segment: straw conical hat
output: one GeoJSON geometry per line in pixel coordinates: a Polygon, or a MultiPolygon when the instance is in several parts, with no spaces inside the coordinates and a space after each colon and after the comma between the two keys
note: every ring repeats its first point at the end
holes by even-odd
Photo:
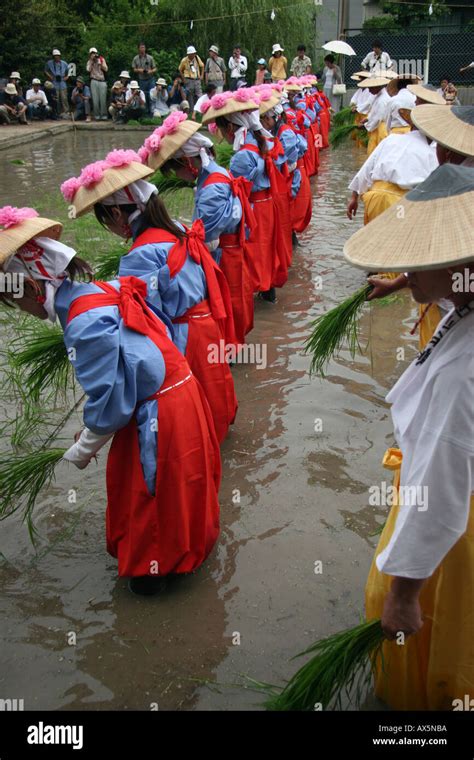
{"type": "Polygon", "coordinates": [[[466,156],[474,156],[474,106],[455,106],[447,107],[443,105],[438,106],[425,104],[416,107],[412,112],[412,121],[417,128],[429,137],[449,149],[466,156]]]}
{"type": "Polygon", "coordinates": [[[418,84],[407,85],[407,89],[411,92],[418,98],[428,103],[435,105],[445,105],[446,107],[446,102],[442,95],[437,93],[434,87],[418,84]]]}
{"type": "Polygon", "coordinates": [[[286,84],[284,85],[284,89],[288,92],[302,92],[303,88],[299,85],[295,84],[286,84]]]}
{"type": "Polygon", "coordinates": [[[354,72],[353,76],[357,76],[361,78],[365,78],[370,76],[370,72],[369,72],[365,70],[362,70],[354,72]]]}
{"type": "Polygon", "coordinates": [[[56,221],[38,216],[26,219],[13,226],[0,230],[0,267],[25,244],[34,237],[45,236],[56,240],[59,239],[62,231],[63,225],[56,221]]]}
{"type": "Polygon", "coordinates": [[[392,271],[399,272],[438,269],[474,260],[474,237],[472,225],[474,202],[474,168],[449,164],[444,164],[436,169],[426,180],[353,235],[344,245],[344,256],[354,266],[370,271],[392,271]]]}
{"type": "Polygon", "coordinates": [[[203,116],[202,120],[202,124],[205,125],[213,121],[220,116],[226,116],[233,113],[256,110],[259,108],[259,104],[252,100],[244,102],[237,101],[233,98],[229,98],[225,103],[223,107],[218,109],[212,107],[207,110],[203,116]]]}
{"type": "Polygon", "coordinates": [[[362,81],[357,84],[358,88],[382,87],[388,85],[390,80],[387,78],[379,77],[375,77],[369,76],[362,81]]]}
{"type": "Polygon", "coordinates": [[[275,94],[267,100],[263,100],[260,105],[259,110],[261,115],[263,115],[280,103],[281,99],[281,94],[275,94]]]}
{"type": "Polygon", "coordinates": [[[147,158],[147,165],[155,171],[161,167],[167,161],[200,129],[200,123],[188,120],[180,123],[174,132],[167,135],[162,138],[159,150],[154,152],[150,152],[147,158]]]}
{"type": "Polygon", "coordinates": [[[350,78],[355,81],[359,81],[363,78],[361,76],[357,74],[352,74],[350,78]]]}
{"type": "Polygon", "coordinates": [[[74,196],[73,203],[76,217],[82,216],[93,208],[94,205],[110,195],[138,180],[149,176],[153,173],[153,169],[137,162],[133,162],[128,165],[106,169],[102,179],[90,187],[80,186],[74,196]]]}

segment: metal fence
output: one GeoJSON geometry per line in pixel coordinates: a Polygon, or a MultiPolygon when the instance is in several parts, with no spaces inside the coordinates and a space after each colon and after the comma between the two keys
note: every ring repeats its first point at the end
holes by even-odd
{"type": "Polygon", "coordinates": [[[383,45],[383,49],[387,51],[394,62],[394,68],[399,72],[419,74],[426,82],[437,84],[444,76],[457,85],[474,86],[474,67],[461,74],[459,69],[474,61],[474,31],[454,32],[452,27],[434,27],[414,28],[400,31],[400,29],[377,31],[354,29],[345,30],[346,40],[356,52],[357,56],[343,57],[343,73],[345,84],[353,86],[350,76],[361,67],[361,60],[371,51],[373,39],[380,39],[383,45]]]}

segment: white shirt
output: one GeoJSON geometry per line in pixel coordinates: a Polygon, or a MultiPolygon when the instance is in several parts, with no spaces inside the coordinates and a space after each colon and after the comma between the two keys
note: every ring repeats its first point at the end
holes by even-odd
{"type": "Polygon", "coordinates": [[[202,108],[203,104],[209,100],[209,96],[206,94],[204,94],[197,100],[194,106],[193,110],[199,113],[202,113],[202,108]]]}
{"type": "Polygon", "coordinates": [[[366,130],[370,132],[374,130],[379,126],[380,122],[385,121],[387,107],[391,99],[387,92],[385,86],[379,93],[375,95],[368,115],[368,119],[365,125],[366,130]]]}
{"type": "Polygon", "coordinates": [[[40,105],[47,106],[48,104],[47,98],[45,92],[41,90],[36,91],[32,88],[27,91],[26,95],[26,99],[27,103],[40,105]]]}
{"type": "Polygon", "coordinates": [[[235,60],[233,56],[229,58],[228,67],[231,71],[230,78],[239,78],[244,75],[247,70],[248,66],[247,58],[245,56],[241,55],[238,61],[235,60]]]}
{"type": "Polygon", "coordinates": [[[349,189],[361,195],[371,188],[375,181],[383,181],[393,183],[406,190],[414,188],[428,177],[439,165],[435,148],[420,131],[415,130],[401,135],[396,134],[390,135],[381,142],[367,159],[349,185],[349,189]]]}
{"type": "MultiPolygon", "coordinates": [[[[137,92],[137,90],[131,90],[129,89],[126,93],[126,104],[129,104],[131,101],[133,93],[137,92]]],[[[146,99],[144,94],[142,90],[139,90],[140,95],[139,99],[140,103],[140,105],[145,105],[146,103],[146,99]]]]}
{"type": "Polygon", "coordinates": [[[402,119],[399,112],[399,107],[403,108],[407,107],[406,102],[407,98],[411,100],[414,107],[416,100],[416,96],[404,89],[403,102],[400,102],[400,93],[390,98],[390,101],[387,106],[386,115],[386,125],[388,130],[398,127],[404,127],[408,126],[407,122],[402,119]]]}
{"type": "Polygon", "coordinates": [[[390,575],[418,579],[429,578],[458,539],[465,533],[468,521],[471,495],[474,488],[474,310],[469,313],[446,332],[439,329],[456,319],[453,308],[439,324],[434,337],[445,334],[424,362],[418,366],[415,359],[385,399],[390,403],[396,439],[403,454],[400,486],[426,488],[426,501],[421,509],[422,498],[415,499],[405,491],[404,503],[400,508],[392,538],[386,548],[375,558],[378,570],[390,575]]]}
{"type": "Polygon", "coordinates": [[[372,51],[366,55],[361,64],[363,68],[367,68],[371,71],[379,69],[388,69],[392,68],[393,64],[388,53],[384,51],[381,54],[379,58],[376,57],[374,52],[372,51]]]}
{"type": "Polygon", "coordinates": [[[363,114],[367,114],[369,111],[375,96],[371,93],[368,88],[357,88],[356,91],[352,97],[350,103],[355,105],[357,112],[363,114]]]}

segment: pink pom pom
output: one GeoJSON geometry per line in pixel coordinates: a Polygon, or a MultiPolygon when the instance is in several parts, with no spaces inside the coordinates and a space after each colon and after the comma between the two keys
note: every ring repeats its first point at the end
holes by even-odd
{"type": "Polygon", "coordinates": [[[109,168],[125,166],[130,164],[133,162],[140,162],[140,156],[133,150],[129,150],[117,149],[108,153],[105,159],[105,162],[109,168]]]}
{"type": "Polygon", "coordinates": [[[0,226],[6,229],[22,222],[28,219],[34,218],[39,216],[38,212],[32,208],[26,207],[19,208],[10,206],[6,206],[0,209],[0,226]]]}
{"type": "Polygon", "coordinates": [[[176,111],[166,118],[161,127],[160,130],[162,136],[166,136],[173,133],[177,130],[178,126],[187,119],[187,115],[184,112],[176,111]]]}
{"type": "Polygon", "coordinates": [[[218,132],[218,128],[216,123],[215,122],[208,124],[208,130],[211,134],[215,136],[218,132]]]}
{"type": "Polygon", "coordinates": [[[234,97],[236,101],[245,103],[251,100],[251,94],[247,88],[240,88],[235,91],[234,96],[234,97]]]}
{"type": "Polygon", "coordinates": [[[102,180],[105,169],[109,168],[107,164],[104,160],[100,160],[85,166],[82,170],[79,179],[82,186],[88,187],[97,183],[102,180]]]}
{"type": "Polygon", "coordinates": [[[228,98],[226,97],[224,93],[217,93],[219,94],[213,96],[210,101],[211,105],[214,109],[218,110],[224,107],[226,103],[228,98]]]}
{"type": "Polygon", "coordinates": [[[208,100],[203,103],[201,107],[201,111],[203,114],[207,112],[211,107],[211,100],[208,100]]]}
{"type": "Polygon", "coordinates": [[[67,202],[72,202],[73,199],[77,191],[81,185],[79,178],[75,177],[71,177],[61,184],[60,189],[63,196],[67,202]]]}
{"type": "Polygon", "coordinates": [[[147,163],[149,155],[150,155],[148,148],[144,145],[138,150],[138,154],[142,163],[145,164],[147,163]]]}

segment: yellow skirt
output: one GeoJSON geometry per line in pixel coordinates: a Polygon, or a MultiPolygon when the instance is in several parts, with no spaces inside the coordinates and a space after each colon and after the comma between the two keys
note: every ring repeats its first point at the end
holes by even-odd
{"type": "Polygon", "coordinates": [[[395,127],[390,130],[389,134],[405,134],[411,131],[411,129],[410,125],[405,126],[407,127],[395,127]]]}
{"type": "MultiPolygon", "coordinates": [[[[356,146],[359,147],[366,147],[365,143],[361,140],[356,131],[354,131],[351,136],[356,140],[356,146]]],[[[358,127],[363,120],[367,118],[367,114],[364,114],[356,112],[355,123],[358,127]]]]}
{"type": "MultiPolygon", "coordinates": [[[[386,641],[383,646],[383,663],[379,664],[375,676],[375,694],[394,710],[452,710],[454,699],[464,700],[465,695],[474,696],[474,500],[473,496],[467,530],[446,556],[436,571],[424,585],[420,595],[420,604],[425,622],[422,629],[416,634],[407,638],[404,645],[399,645],[394,641],[386,641]]],[[[381,618],[385,596],[391,587],[392,577],[379,572],[374,557],[366,586],[366,620],[381,618]]],[[[383,460],[384,467],[395,471],[394,483],[398,488],[402,455],[399,449],[388,449],[383,460]]],[[[394,505],[390,512],[376,551],[377,556],[387,545],[393,532],[398,512],[398,505],[394,505]]]]}
{"type": "MultiPolygon", "coordinates": [[[[401,199],[407,191],[400,188],[398,185],[380,180],[376,180],[372,186],[373,187],[361,196],[364,203],[364,224],[367,224],[374,219],[392,205],[401,199]]],[[[394,279],[399,276],[399,273],[388,272],[381,275],[385,278],[394,279]]]]}
{"type": "Polygon", "coordinates": [[[381,141],[387,137],[387,131],[385,122],[381,121],[376,129],[369,133],[369,139],[367,147],[367,156],[370,156],[373,151],[381,141]]]}

